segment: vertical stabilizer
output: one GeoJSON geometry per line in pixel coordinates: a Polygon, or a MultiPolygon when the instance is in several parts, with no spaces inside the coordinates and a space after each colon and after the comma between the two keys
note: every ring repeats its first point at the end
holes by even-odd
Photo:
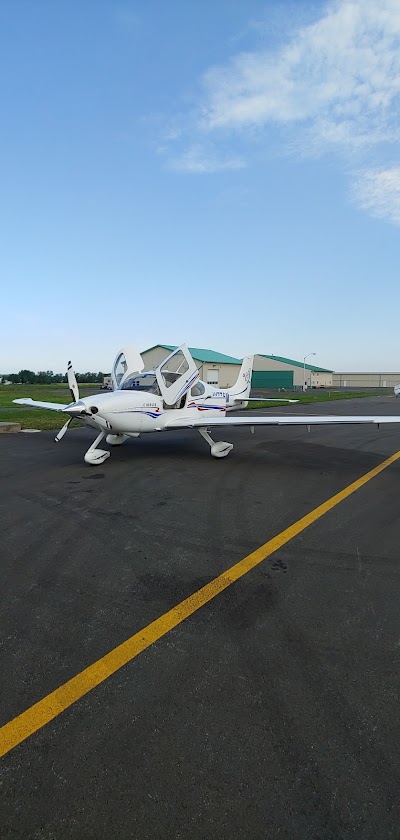
{"type": "Polygon", "coordinates": [[[250,395],[254,355],[250,355],[245,357],[244,357],[237,381],[236,381],[235,385],[228,389],[230,400],[233,398],[237,401],[245,401],[250,395]]]}

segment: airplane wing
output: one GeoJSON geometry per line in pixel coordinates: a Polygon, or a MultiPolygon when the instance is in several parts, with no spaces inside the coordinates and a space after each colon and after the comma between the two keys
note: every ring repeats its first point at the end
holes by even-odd
{"type": "Polygon", "coordinates": [[[281,425],[300,426],[339,424],[375,424],[400,423],[400,415],[393,416],[389,415],[377,416],[361,415],[349,416],[297,415],[277,416],[267,415],[262,417],[258,416],[238,417],[226,416],[219,418],[188,418],[178,418],[167,422],[166,428],[171,429],[194,428],[214,428],[232,426],[281,425]]]}
{"type": "Polygon", "coordinates": [[[32,406],[37,408],[41,408],[48,409],[61,412],[67,408],[67,404],[53,403],[32,400],[31,398],[21,398],[17,399],[14,399],[13,402],[18,404],[32,406]]]}

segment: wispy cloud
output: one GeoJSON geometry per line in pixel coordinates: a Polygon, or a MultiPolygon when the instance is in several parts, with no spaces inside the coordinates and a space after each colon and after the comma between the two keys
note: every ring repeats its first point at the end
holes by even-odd
{"type": "MultiPolygon", "coordinates": [[[[322,15],[311,23],[290,29],[289,40],[275,49],[239,53],[224,65],[210,68],[201,81],[201,92],[191,133],[190,149],[175,160],[175,168],[189,172],[210,172],[222,168],[238,168],[233,157],[226,156],[225,164],[213,166],[212,160],[203,159],[193,138],[212,138],[215,145],[243,141],[256,134],[259,141],[270,128],[281,128],[285,148],[305,156],[321,155],[332,151],[345,157],[347,166],[372,169],[381,161],[380,174],[397,172],[396,168],[388,169],[384,157],[386,145],[400,140],[400,0],[335,0],[326,4],[322,15]],[[374,160],[367,164],[373,150],[374,160]]],[[[378,215],[385,215],[383,193],[388,192],[388,205],[393,203],[393,178],[378,177],[376,169],[373,189],[366,175],[352,192],[362,207],[378,215]],[[369,200],[364,196],[361,184],[369,184],[369,200]],[[378,203],[374,210],[374,194],[378,203]]],[[[387,218],[399,222],[398,214],[389,212],[387,218]]]]}
{"type": "Polygon", "coordinates": [[[201,123],[204,129],[261,127],[271,123],[278,124],[303,123],[316,146],[336,145],[356,147],[396,139],[400,136],[398,117],[400,85],[400,3],[396,0],[340,0],[328,6],[325,15],[311,25],[301,27],[288,43],[278,51],[243,53],[233,58],[227,66],[210,69],[204,77],[205,100],[203,104],[201,123]],[[397,114],[392,113],[395,102],[397,114]]]}
{"type": "Polygon", "coordinates": [[[204,148],[200,145],[195,144],[175,158],[170,161],[169,167],[179,172],[196,173],[212,173],[225,170],[235,170],[243,168],[246,164],[239,156],[219,155],[214,152],[204,148]]]}
{"type": "Polygon", "coordinates": [[[358,204],[373,215],[381,218],[388,219],[396,224],[400,224],[400,167],[395,167],[379,170],[369,170],[362,173],[354,184],[354,192],[355,198],[358,204]]]}

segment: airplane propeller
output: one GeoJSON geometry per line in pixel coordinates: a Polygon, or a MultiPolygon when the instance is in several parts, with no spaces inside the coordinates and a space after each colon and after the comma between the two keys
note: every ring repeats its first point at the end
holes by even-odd
{"type": "Polygon", "coordinates": [[[67,367],[67,375],[68,383],[73,401],[76,403],[79,399],[79,389],[75,373],[72,367],[72,363],[73,362],[69,361],[67,367]]]}
{"type": "Polygon", "coordinates": [[[73,418],[71,417],[70,417],[58,433],[55,438],[55,442],[59,442],[65,434],[73,418]]]}
{"type": "MultiPolygon", "coordinates": [[[[68,360],[67,371],[67,375],[68,383],[71,395],[74,402],[77,403],[79,400],[79,389],[75,373],[72,366],[72,362],[68,360]]],[[[59,442],[64,436],[73,418],[71,415],[67,421],[57,434],[55,438],[55,442],[59,442]]]]}

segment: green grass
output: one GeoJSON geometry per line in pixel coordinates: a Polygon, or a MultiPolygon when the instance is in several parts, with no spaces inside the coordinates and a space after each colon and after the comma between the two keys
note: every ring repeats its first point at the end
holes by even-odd
{"type": "Polygon", "coordinates": [[[13,422],[20,423],[22,429],[58,430],[63,426],[67,419],[67,415],[61,413],[57,413],[42,409],[25,409],[21,406],[21,411],[17,410],[4,409],[0,409],[0,422],[13,422]]]}
{"type": "MultiPolygon", "coordinates": [[[[22,398],[27,398],[64,404],[71,402],[71,395],[67,384],[62,383],[51,385],[20,385],[0,386],[0,422],[19,422],[23,429],[32,428],[44,430],[49,429],[59,429],[66,421],[68,415],[60,414],[44,409],[37,409],[13,404],[13,399],[22,398]]],[[[79,383],[80,396],[86,396],[92,393],[100,392],[100,383],[79,383]]]]}
{"type": "MultiPolygon", "coordinates": [[[[71,401],[71,397],[68,385],[64,383],[49,385],[0,385],[0,408],[11,406],[14,399],[25,397],[45,401],[67,403],[71,401]]],[[[85,392],[93,394],[93,390],[100,392],[100,383],[83,383],[79,385],[80,395],[85,397],[85,392]]]]}
{"type": "MultiPolygon", "coordinates": [[[[315,394],[301,394],[291,393],[289,398],[298,400],[298,404],[311,404],[321,402],[329,402],[338,400],[342,400],[380,396],[383,394],[378,391],[372,392],[324,392],[326,391],[315,394]]],[[[286,405],[290,406],[290,404],[282,402],[258,402],[254,401],[248,405],[247,410],[269,407],[277,407],[286,405]]]]}

